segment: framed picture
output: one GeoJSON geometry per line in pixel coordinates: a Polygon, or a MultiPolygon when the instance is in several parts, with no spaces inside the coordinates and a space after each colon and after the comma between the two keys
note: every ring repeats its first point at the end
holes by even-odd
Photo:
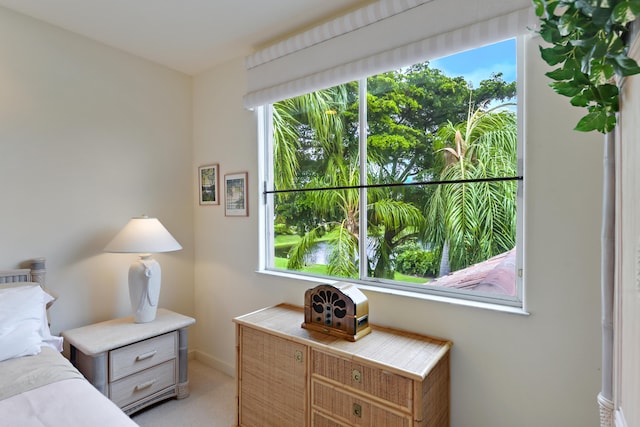
{"type": "Polygon", "coordinates": [[[199,205],[220,205],[219,196],[219,165],[217,164],[210,165],[200,166],[198,170],[199,180],[199,205]]]}
{"type": "Polygon", "coordinates": [[[224,178],[225,192],[225,216],[248,216],[248,205],[247,172],[225,174],[224,178]]]}

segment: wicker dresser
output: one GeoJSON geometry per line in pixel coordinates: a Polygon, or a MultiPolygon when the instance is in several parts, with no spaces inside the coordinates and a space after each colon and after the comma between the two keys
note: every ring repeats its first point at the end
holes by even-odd
{"type": "Polygon", "coordinates": [[[452,342],[372,325],[372,333],[354,342],[301,328],[304,317],[302,308],[283,304],[236,318],[237,342],[237,427],[338,427],[349,426],[410,427],[449,427],[449,352],[452,342]]]}

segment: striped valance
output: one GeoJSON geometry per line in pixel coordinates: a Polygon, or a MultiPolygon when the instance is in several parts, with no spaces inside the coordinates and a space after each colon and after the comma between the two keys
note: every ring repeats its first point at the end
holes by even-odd
{"type": "Polygon", "coordinates": [[[488,2],[484,0],[382,0],[255,53],[246,59],[248,82],[248,92],[244,99],[245,107],[254,107],[343,83],[417,62],[441,57],[464,50],[478,47],[522,34],[535,25],[537,21],[529,0],[500,0],[488,2]]]}

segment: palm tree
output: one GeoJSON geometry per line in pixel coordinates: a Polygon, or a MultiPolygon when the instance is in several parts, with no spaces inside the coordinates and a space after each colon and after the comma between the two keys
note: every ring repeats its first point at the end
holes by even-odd
{"type": "MultiPolygon", "coordinates": [[[[287,267],[291,269],[300,269],[304,267],[304,258],[326,229],[330,230],[327,241],[330,248],[328,274],[332,276],[357,278],[359,273],[358,252],[362,238],[359,225],[361,210],[359,190],[350,188],[325,191],[312,191],[307,196],[319,218],[337,218],[333,221],[325,221],[308,232],[302,238],[291,250],[287,267]]],[[[367,210],[367,233],[365,237],[370,246],[369,273],[378,278],[393,278],[393,270],[392,255],[394,248],[413,238],[417,237],[424,226],[424,218],[421,211],[414,205],[391,199],[381,189],[371,190],[367,210]]],[[[325,174],[312,180],[309,184],[310,188],[357,186],[359,182],[359,172],[357,160],[348,164],[340,157],[331,160],[325,174]]]]}
{"type": "Polygon", "coordinates": [[[370,203],[368,207],[368,234],[372,255],[369,264],[369,272],[373,277],[394,279],[393,253],[396,248],[407,242],[418,238],[424,229],[425,220],[421,210],[411,203],[386,198],[370,203]]]}
{"type": "MultiPolygon", "coordinates": [[[[304,265],[304,258],[326,229],[329,229],[328,242],[330,249],[328,271],[328,275],[343,277],[357,277],[359,270],[357,258],[360,237],[359,220],[360,201],[359,190],[349,188],[340,190],[314,191],[307,194],[308,199],[318,217],[323,219],[322,223],[317,225],[304,235],[300,241],[293,247],[289,254],[288,269],[302,269],[304,265]]],[[[359,182],[359,173],[357,162],[347,163],[341,158],[335,157],[331,159],[325,174],[310,181],[307,187],[318,188],[342,186],[357,186],[359,182]]]]}
{"type": "MultiPolygon", "coordinates": [[[[441,274],[446,273],[449,263],[452,270],[458,270],[511,249],[515,246],[516,226],[516,202],[515,197],[517,185],[515,181],[496,181],[461,184],[442,184],[434,191],[426,211],[427,224],[426,239],[434,248],[438,248],[442,254],[441,274]]],[[[450,123],[439,130],[435,149],[441,154],[439,166],[439,180],[446,181],[515,176],[517,172],[517,129],[516,114],[498,107],[485,111],[481,107],[469,115],[466,122],[456,125],[450,123]]]]}
{"type": "MultiPolygon", "coordinates": [[[[274,164],[276,188],[290,188],[300,179],[298,172],[300,161],[308,155],[309,146],[314,147],[314,163],[321,163],[314,176],[301,178],[307,181],[303,186],[307,188],[347,187],[360,185],[358,153],[347,153],[342,135],[344,127],[337,112],[345,109],[346,94],[344,87],[320,91],[276,103],[273,109],[274,141],[274,164]],[[314,140],[312,144],[303,145],[302,141],[314,140]]],[[[327,238],[330,247],[328,273],[333,276],[348,277],[359,277],[358,249],[362,239],[359,224],[361,206],[359,189],[348,188],[328,191],[314,191],[306,193],[306,205],[311,207],[316,224],[306,224],[311,227],[289,253],[288,269],[303,269],[305,256],[325,231],[329,230],[327,238]]],[[[377,277],[392,277],[391,252],[395,246],[416,235],[424,223],[423,215],[415,206],[386,198],[380,192],[372,191],[368,208],[368,234],[374,247],[374,255],[370,261],[370,271],[377,277]]]]}
{"type": "Polygon", "coordinates": [[[346,94],[344,86],[339,86],[332,88],[306,94],[274,103],[272,110],[272,115],[274,147],[274,177],[276,189],[286,189],[294,187],[299,167],[298,155],[297,151],[301,148],[301,129],[310,129],[313,138],[328,154],[341,146],[335,142],[341,137],[343,129],[342,122],[337,114],[333,114],[338,110],[343,109],[346,102],[346,94]]]}

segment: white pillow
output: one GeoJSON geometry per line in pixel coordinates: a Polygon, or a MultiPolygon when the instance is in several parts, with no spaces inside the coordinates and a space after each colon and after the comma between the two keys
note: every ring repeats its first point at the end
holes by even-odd
{"type": "Polygon", "coordinates": [[[46,304],[55,299],[45,292],[37,284],[32,286],[23,286],[0,289],[0,361],[22,356],[39,354],[42,345],[50,346],[61,352],[62,348],[62,338],[52,336],[49,329],[46,313],[46,304]]]}

